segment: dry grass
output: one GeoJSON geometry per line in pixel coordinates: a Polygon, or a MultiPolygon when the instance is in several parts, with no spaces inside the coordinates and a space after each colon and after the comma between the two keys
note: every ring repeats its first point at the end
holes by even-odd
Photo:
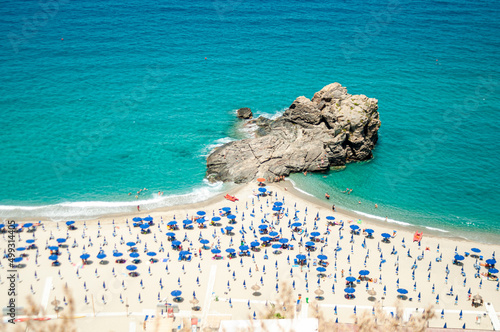
{"type": "MultiPolygon", "coordinates": [[[[428,323],[435,315],[432,305],[425,309],[423,313],[419,312],[411,316],[407,323],[403,319],[403,309],[399,303],[396,306],[396,310],[394,316],[383,310],[379,303],[375,304],[373,312],[364,311],[353,317],[355,324],[345,324],[335,323],[335,319],[331,314],[327,317],[319,307],[319,303],[314,299],[310,304],[311,311],[311,316],[318,319],[318,332],[329,331],[354,331],[365,332],[378,331],[382,332],[391,331],[405,332],[407,331],[422,332],[426,330],[428,323]]],[[[276,302],[277,304],[271,303],[267,306],[266,310],[257,315],[257,319],[265,319],[294,318],[295,300],[291,286],[284,282],[281,286],[282,290],[276,302]]],[[[266,328],[261,321],[261,327],[264,332],[266,328]]],[[[253,320],[253,317],[248,318],[253,320]]]]}
{"type": "Polygon", "coordinates": [[[74,320],[74,311],[75,305],[72,293],[65,287],[64,292],[68,305],[56,319],[47,321],[39,321],[33,320],[33,318],[45,316],[45,312],[35,303],[32,296],[27,296],[27,301],[28,305],[25,309],[25,313],[28,318],[25,322],[16,322],[14,326],[10,323],[0,323],[0,331],[31,332],[75,332],[77,331],[74,320]]]}
{"type": "MultiPolygon", "coordinates": [[[[413,315],[407,322],[403,321],[403,308],[397,303],[395,315],[393,316],[384,311],[379,304],[375,304],[373,312],[364,311],[353,317],[355,324],[337,324],[331,314],[326,317],[316,300],[310,302],[311,316],[318,319],[318,331],[354,331],[365,332],[378,331],[382,332],[391,331],[405,332],[410,331],[422,332],[426,330],[428,323],[435,315],[432,305],[423,312],[413,315]]],[[[75,306],[73,297],[69,289],[63,289],[68,305],[60,314],[58,319],[42,322],[31,320],[13,325],[8,323],[0,323],[0,332],[8,331],[51,332],[77,332],[74,317],[74,310],[75,306]]],[[[291,319],[295,317],[296,304],[292,288],[288,283],[282,283],[279,295],[275,302],[269,302],[262,312],[256,313],[263,331],[267,331],[262,320],[269,319],[291,319]]],[[[25,314],[30,318],[46,316],[30,295],[27,299],[28,305],[25,314]]],[[[182,331],[190,331],[190,320],[184,317],[182,331]]],[[[153,331],[159,331],[159,320],[154,323],[153,331]]],[[[253,321],[253,313],[247,317],[253,321]]]]}

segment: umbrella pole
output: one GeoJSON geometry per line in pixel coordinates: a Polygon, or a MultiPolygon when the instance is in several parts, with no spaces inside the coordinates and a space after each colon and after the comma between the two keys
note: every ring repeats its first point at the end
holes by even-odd
{"type": "Polygon", "coordinates": [[[129,306],[128,303],[128,298],[126,298],[125,303],[126,303],[125,308],[126,306],[126,316],[128,317],[129,316],[128,311],[129,306]]]}

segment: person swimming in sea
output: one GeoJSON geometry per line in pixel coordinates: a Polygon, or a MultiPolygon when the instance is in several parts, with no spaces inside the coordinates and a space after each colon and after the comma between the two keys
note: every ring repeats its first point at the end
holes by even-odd
{"type": "Polygon", "coordinates": [[[327,193],[325,193],[325,198],[329,200],[330,199],[330,195],[327,193]]]}

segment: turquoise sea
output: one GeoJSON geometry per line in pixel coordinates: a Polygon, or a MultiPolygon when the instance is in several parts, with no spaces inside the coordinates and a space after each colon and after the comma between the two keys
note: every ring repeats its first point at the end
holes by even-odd
{"type": "Polygon", "coordinates": [[[290,177],[300,189],[321,198],[328,191],[337,206],[424,227],[430,227],[471,238],[499,242],[500,224],[498,216],[500,165],[500,3],[493,1],[371,1],[287,1],[195,0],[187,2],[161,1],[73,1],[69,0],[33,1],[11,0],[0,5],[0,113],[0,218],[48,217],[57,220],[80,218],[136,209],[135,193],[141,188],[149,189],[138,198],[143,209],[200,200],[225,191],[228,185],[204,183],[206,156],[214,146],[244,136],[235,118],[235,109],[250,106],[256,115],[277,115],[301,95],[309,97],[329,83],[340,82],[353,94],[363,94],[378,99],[382,123],[373,161],[349,165],[345,170],[305,177],[301,174],[290,177]],[[354,189],[351,195],[341,193],[347,187],[354,189]]]}

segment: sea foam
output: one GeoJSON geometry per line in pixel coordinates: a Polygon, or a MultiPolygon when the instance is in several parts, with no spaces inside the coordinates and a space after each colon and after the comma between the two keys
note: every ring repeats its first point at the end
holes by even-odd
{"type": "Polygon", "coordinates": [[[193,203],[206,200],[219,194],[232,185],[219,182],[211,184],[204,179],[204,184],[198,187],[194,188],[191,192],[183,194],[175,194],[164,196],[160,196],[156,193],[149,196],[149,198],[131,201],[93,201],[67,202],[50,205],[32,206],[12,206],[0,205],[0,216],[3,220],[10,219],[49,219],[55,221],[62,221],[72,219],[77,219],[82,220],[96,218],[105,215],[119,213],[137,213],[137,206],[139,205],[142,212],[163,207],[193,203]]]}
{"type": "MultiPolygon", "coordinates": [[[[355,210],[352,211],[356,213],[357,214],[362,215],[369,218],[384,221],[387,219],[379,216],[373,215],[355,210]]],[[[396,220],[388,218],[387,221],[387,222],[392,223],[394,223],[405,226],[409,226],[412,224],[405,222],[396,220]]]]}

